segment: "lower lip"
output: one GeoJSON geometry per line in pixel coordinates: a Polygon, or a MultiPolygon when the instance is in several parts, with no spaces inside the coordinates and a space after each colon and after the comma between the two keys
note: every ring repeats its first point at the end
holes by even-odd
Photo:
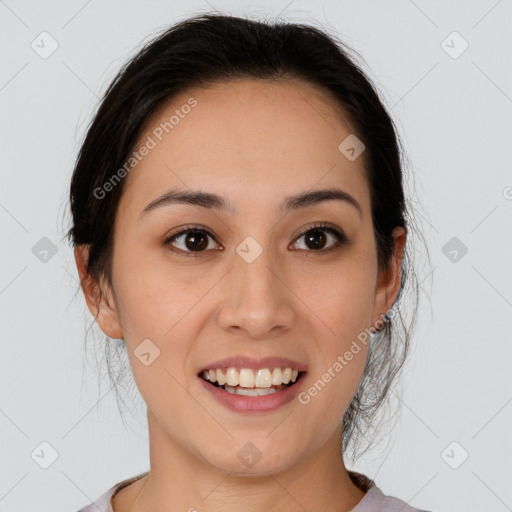
{"type": "Polygon", "coordinates": [[[291,401],[295,397],[299,390],[306,374],[305,371],[299,380],[293,385],[288,387],[281,391],[267,395],[251,396],[247,396],[230,393],[209,383],[202,378],[198,377],[206,390],[210,392],[217,401],[231,410],[239,412],[249,413],[266,412],[275,410],[291,401]]]}

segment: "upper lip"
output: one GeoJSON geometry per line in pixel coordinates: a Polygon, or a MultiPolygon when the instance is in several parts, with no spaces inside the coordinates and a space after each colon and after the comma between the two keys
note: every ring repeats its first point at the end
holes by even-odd
{"type": "Polygon", "coordinates": [[[279,367],[295,369],[306,372],[307,368],[307,365],[291,359],[277,356],[268,356],[261,358],[257,358],[246,355],[239,355],[241,356],[230,357],[214,361],[203,367],[199,373],[205,370],[231,367],[240,368],[249,368],[255,370],[264,368],[268,368],[270,369],[279,367]]]}

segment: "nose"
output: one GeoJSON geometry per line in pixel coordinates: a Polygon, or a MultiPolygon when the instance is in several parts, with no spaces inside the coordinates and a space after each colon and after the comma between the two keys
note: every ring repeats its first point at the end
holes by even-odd
{"type": "Polygon", "coordinates": [[[278,334],[290,329],[295,318],[295,313],[293,305],[293,294],[286,282],[286,274],[271,259],[269,251],[264,250],[256,260],[249,263],[235,253],[233,260],[233,266],[224,283],[223,303],[220,307],[218,313],[218,322],[220,327],[227,332],[239,333],[250,339],[260,340],[278,334]]]}

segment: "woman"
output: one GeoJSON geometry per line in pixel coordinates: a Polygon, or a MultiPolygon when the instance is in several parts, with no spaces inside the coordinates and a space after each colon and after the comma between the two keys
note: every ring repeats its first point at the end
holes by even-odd
{"type": "Polygon", "coordinates": [[[149,471],[118,483],[81,511],[147,512],[156,510],[259,511],[418,511],[398,499],[385,495],[369,477],[346,468],[343,457],[350,442],[355,443],[385,401],[407,354],[409,331],[402,339],[391,336],[407,275],[406,238],[410,231],[402,183],[401,156],[394,126],[368,79],[335,40],[314,27],[253,21],[222,15],[201,15],[176,24],[140,51],[121,71],[107,91],[83,142],[72,179],[70,196],[73,224],[69,232],[87,305],[105,335],[124,341],[136,385],[147,406],[151,464],[149,471]]]}

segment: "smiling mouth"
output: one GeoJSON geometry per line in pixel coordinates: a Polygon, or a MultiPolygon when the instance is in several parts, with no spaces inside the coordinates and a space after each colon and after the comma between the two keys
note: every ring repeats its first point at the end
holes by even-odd
{"type": "Polygon", "coordinates": [[[275,384],[267,385],[263,387],[255,386],[247,387],[239,385],[230,386],[227,382],[223,384],[219,384],[217,380],[212,382],[209,378],[207,371],[201,371],[198,376],[212,386],[223,390],[234,395],[255,396],[270,395],[274,393],[277,393],[296,384],[303,376],[306,372],[302,371],[298,371],[294,381],[291,380],[287,383],[275,384]]]}

